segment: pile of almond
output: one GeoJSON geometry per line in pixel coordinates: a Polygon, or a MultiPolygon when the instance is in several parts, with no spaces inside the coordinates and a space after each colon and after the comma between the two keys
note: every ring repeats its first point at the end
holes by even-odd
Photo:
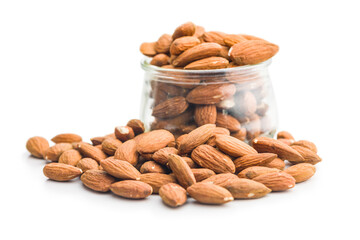
{"type": "Polygon", "coordinates": [[[140,199],[145,198],[152,194],[159,194],[165,204],[172,207],[180,206],[186,203],[188,195],[200,203],[209,204],[222,204],[237,199],[247,199],[260,198],[273,191],[284,191],[294,187],[296,183],[306,181],[315,174],[315,165],[322,160],[317,154],[316,146],[312,142],[304,140],[295,141],[289,132],[278,132],[277,140],[265,137],[256,137],[250,145],[230,135],[227,129],[210,124],[206,124],[176,138],[172,133],[164,129],[156,130],[144,133],[144,125],[140,120],[132,119],[125,126],[116,127],[114,133],[99,137],[92,138],[91,143],[83,142],[81,136],[74,134],[60,134],[51,139],[56,144],[50,147],[48,141],[42,137],[33,137],[28,140],[26,146],[32,156],[50,161],[43,169],[44,175],[50,179],[57,181],[68,181],[79,177],[85,186],[95,191],[102,192],[110,191],[119,196],[131,199],[140,199]],[[292,166],[286,168],[285,159],[292,166]]]}
{"type": "Polygon", "coordinates": [[[178,27],[172,35],[164,34],[155,42],[148,42],[141,45],[140,49],[143,54],[152,58],[150,64],[160,67],[158,71],[147,76],[146,83],[150,89],[147,98],[152,99],[146,109],[154,118],[145,124],[152,130],[161,129],[169,130],[176,136],[187,133],[204,124],[213,124],[228,129],[233,137],[249,141],[260,135],[272,136],[275,132],[277,119],[273,119],[275,110],[272,102],[271,89],[266,67],[242,68],[237,66],[258,64],[272,58],[278,51],[278,46],[260,38],[243,34],[228,34],[216,31],[205,31],[203,27],[197,26],[190,21],[178,27]],[[207,70],[218,69],[217,72],[207,71],[196,72],[192,71],[172,71],[172,69],[199,70],[207,70]]]}

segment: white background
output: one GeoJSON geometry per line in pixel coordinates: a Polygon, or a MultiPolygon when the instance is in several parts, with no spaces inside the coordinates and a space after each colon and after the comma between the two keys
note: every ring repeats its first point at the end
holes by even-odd
{"type": "Polygon", "coordinates": [[[51,1],[4,1],[0,2],[0,85],[1,127],[0,136],[1,155],[0,239],[163,239],[261,239],[323,239],[331,237],[338,239],[359,239],[359,155],[357,151],[359,147],[359,68],[360,44],[359,27],[360,19],[358,1],[194,1],[83,1],[73,0],[51,1]],[[187,21],[205,26],[207,30],[218,30],[230,33],[246,33],[261,37],[280,45],[280,51],[273,61],[270,71],[278,103],[281,129],[290,131],[297,139],[308,139],[317,143],[323,162],[317,165],[317,173],[310,181],[298,185],[288,192],[273,193],[262,199],[232,202],[223,206],[207,206],[191,203],[177,209],[165,208],[157,195],[142,201],[125,200],[110,194],[101,194],[85,189],[79,181],[60,183],[47,180],[41,172],[45,161],[30,158],[25,149],[26,139],[37,134],[49,138],[61,132],[74,132],[82,135],[84,139],[112,132],[114,126],[125,124],[128,119],[138,117],[143,77],[139,64],[141,57],[139,46],[142,41],[155,41],[163,32],[172,33],[177,26],[187,21]]]}

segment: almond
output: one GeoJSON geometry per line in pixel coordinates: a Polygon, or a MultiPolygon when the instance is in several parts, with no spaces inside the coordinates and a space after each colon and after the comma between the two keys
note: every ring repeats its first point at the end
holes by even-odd
{"type": "Polygon", "coordinates": [[[193,161],[195,161],[199,166],[213,170],[216,173],[224,173],[228,172],[233,173],[235,172],[235,166],[231,159],[231,158],[212,147],[208,145],[200,145],[192,151],[191,157],[193,161]]]}
{"type": "Polygon", "coordinates": [[[95,170],[99,169],[99,165],[94,159],[88,158],[84,158],[82,159],[77,163],[76,167],[80,168],[84,172],[88,171],[89,170],[95,170]]]}
{"type": "Polygon", "coordinates": [[[43,156],[46,151],[49,147],[49,143],[48,142],[45,138],[37,136],[31,138],[27,141],[26,146],[27,150],[29,151],[31,155],[37,158],[43,158],[43,156]]]}
{"type": "Polygon", "coordinates": [[[231,136],[236,138],[242,141],[245,141],[247,133],[247,132],[246,128],[241,127],[239,131],[231,133],[231,136]]]}
{"type": "Polygon", "coordinates": [[[310,149],[312,151],[315,153],[317,153],[317,148],[315,144],[309,141],[305,140],[300,140],[295,142],[294,142],[290,145],[294,146],[297,145],[295,146],[299,146],[310,149]]]}
{"type": "Polygon", "coordinates": [[[193,169],[194,168],[198,168],[199,167],[191,158],[187,157],[182,157],[184,160],[189,166],[189,167],[193,169]]]}
{"type": "Polygon", "coordinates": [[[265,165],[274,160],[277,156],[276,154],[270,153],[261,153],[257,154],[248,154],[242,157],[235,159],[234,162],[236,169],[237,172],[239,172],[249,167],[254,166],[261,166],[265,165]]]}
{"type": "Polygon", "coordinates": [[[196,28],[195,32],[193,36],[198,38],[202,37],[205,32],[205,31],[204,27],[200,26],[196,26],[196,28]]]}
{"type": "Polygon", "coordinates": [[[100,165],[106,172],[115,177],[118,178],[125,180],[139,180],[140,178],[140,172],[132,165],[129,162],[112,158],[108,158],[102,161],[101,160],[100,165]]]}
{"type": "Polygon", "coordinates": [[[253,178],[253,180],[261,183],[272,190],[273,191],[284,191],[294,187],[295,185],[295,179],[290,175],[284,172],[273,172],[275,173],[271,173],[263,174],[257,177],[253,178]]]}
{"type": "Polygon", "coordinates": [[[75,134],[69,133],[64,133],[66,134],[61,134],[57,135],[50,140],[54,142],[55,143],[66,143],[81,142],[82,140],[81,136],[75,134]]]}
{"type": "Polygon", "coordinates": [[[211,42],[216,43],[221,45],[226,46],[224,39],[224,38],[228,35],[222,32],[216,31],[211,31],[209,32],[205,32],[202,37],[205,42],[211,42]]]}
{"type": "Polygon", "coordinates": [[[254,95],[254,94],[249,91],[244,91],[246,92],[242,92],[236,95],[237,108],[238,108],[241,115],[250,116],[251,116],[256,112],[257,108],[257,101],[254,95]]]}
{"type": "Polygon", "coordinates": [[[93,145],[94,146],[101,145],[104,140],[105,140],[105,137],[94,137],[90,139],[93,145]]]}
{"type": "Polygon", "coordinates": [[[196,105],[194,113],[194,118],[197,125],[200,126],[207,124],[215,124],[216,120],[217,111],[216,110],[216,106],[214,105],[196,105]]]}
{"type": "Polygon", "coordinates": [[[54,161],[58,161],[62,153],[68,150],[73,149],[72,144],[68,143],[58,143],[60,144],[55,144],[55,145],[47,149],[44,154],[44,159],[47,160],[54,161]]]}
{"type": "Polygon", "coordinates": [[[265,167],[274,168],[281,170],[284,170],[285,168],[285,164],[284,160],[283,160],[279,158],[275,158],[275,159],[271,161],[271,162],[264,165],[265,167]]]}
{"type": "Polygon", "coordinates": [[[236,88],[234,84],[208,84],[210,85],[205,85],[199,86],[190,91],[186,98],[187,101],[191,103],[198,104],[216,104],[222,101],[223,100],[228,98],[235,94],[236,90],[236,88]]]}
{"type": "Polygon", "coordinates": [[[132,119],[128,121],[127,126],[133,129],[133,132],[136,134],[134,135],[138,135],[144,132],[145,130],[144,124],[141,120],[137,119],[132,119]]]}
{"type": "Polygon", "coordinates": [[[141,138],[138,139],[137,144],[137,148],[138,152],[143,153],[153,153],[160,149],[165,147],[170,143],[176,140],[173,134],[166,130],[153,130],[155,131],[148,132],[141,135],[140,134],[141,138]]]}
{"type": "Polygon", "coordinates": [[[151,57],[155,56],[157,53],[155,49],[155,42],[145,42],[141,44],[140,48],[140,52],[146,56],[151,57]]]}
{"type": "Polygon", "coordinates": [[[309,149],[301,146],[295,145],[294,145],[290,147],[300,153],[304,160],[300,160],[292,159],[294,160],[286,159],[290,162],[294,164],[301,163],[309,163],[314,165],[322,161],[322,160],[316,153],[309,149]]]}
{"type": "MultiPolygon", "coordinates": [[[[116,138],[123,142],[127,141],[128,140],[133,139],[135,136],[135,134],[132,128],[128,126],[118,126],[120,127],[115,127],[115,131],[114,131],[116,138]]],[[[119,145],[118,143],[117,145],[119,145]]]]}
{"type": "Polygon", "coordinates": [[[216,145],[215,138],[216,140],[216,135],[230,135],[230,131],[228,129],[220,127],[216,127],[213,132],[213,136],[205,143],[213,147],[217,146],[216,145]]]}
{"type": "Polygon", "coordinates": [[[295,178],[297,184],[298,183],[305,181],[309,179],[315,174],[316,170],[315,166],[311,164],[307,163],[299,163],[301,164],[297,164],[286,169],[284,172],[289,174],[293,177],[295,178]]]}
{"type": "Polygon", "coordinates": [[[280,131],[279,133],[278,131],[277,138],[278,139],[284,139],[295,140],[295,139],[289,132],[285,131],[280,131]]]}
{"type": "Polygon", "coordinates": [[[280,159],[285,159],[290,161],[303,162],[304,158],[301,156],[299,152],[287,145],[277,140],[271,138],[265,137],[257,137],[259,138],[255,138],[252,142],[252,146],[260,153],[274,153],[278,155],[280,159]]]}
{"type": "Polygon", "coordinates": [[[147,161],[142,165],[140,169],[140,173],[144,174],[147,173],[165,173],[167,172],[163,166],[154,161],[147,161]]]}
{"type": "Polygon", "coordinates": [[[140,181],[144,182],[150,185],[153,189],[153,193],[159,193],[159,191],[160,187],[166,184],[171,183],[176,183],[176,179],[174,176],[165,174],[157,173],[148,173],[144,174],[141,174],[140,177],[140,181]]]}
{"type": "Polygon", "coordinates": [[[257,64],[266,61],[272,57],[278,52],[279,48],[277,45],[261,40],[249,40],[247,41],[240,42],[232,46],[230,52],[230,56],[233,61],[239,65],[248,65],[257,64]]]}
{"type": "Polygon", "coordinates": [[[196,183],[196,180],[193,173],[187,163],[180,156],[173,154],[169,154],[168,159],[168,163],[170,168],[173,172],[179,184],[186,189],[187,188],[193,184],[196,183]]]}
{"type": "Polygon", "coordinates": [[[294,140],[290,139],[280,138],[281,139],[277,139],[277,140],[282,142],[287,145],[290,146],[294,143],[294,140]]]}
{"type": "Polygon", "coordinates": [[[214,184],[210,183],[206,183],[200,182],[202,183],[197,183],[188,188],[187,191],[190,195],[193,198],[197,201],[201,203],[210,204],[223,204],[231,201],[234,199],[230,192],[224,188],[214,184]]]}
{"type": "Polygon", "coordinates": [[[77,144],[77,146],[78,150],[86,157],[92,158],[93,159],[99,162],[107,157],[105,153],[101,150],[100,149],[90,145],[90,144],[85,143],[81,142],[77,144]]]}
{"type": "Polygon", "coordinates": [[[196,37],[190,36],[186,36],[184,37],[178,38],[172,42],[172,43],[170,47],[170,53],[173,55],[178,55],[187,50],[199,44],[200,44],[200,40],[196,37]]]}
{"type": "Polygon", "coordinates": [[[71,149],[62,153],[59,158],[59,163],[62,163],[74,166],[78,165],[77,164],[82,158],[81,154],[77,150],[73,149],[71,149]]]}
{"type": "Polygon", "coordinates": [[[189,70],[199,70],[216,69],[225,68],[228,66],[229,62],[226,58],[220,57],[209,57],[207,58],[201,59],[190,63],[184,67],[184,69],[189,70]]]}
{"type": "Polygon", "coordinates": [[[223,40],[225,44],[229,47],[231,47],[236,44],[242,42],[246,41],[247,39],[244,37],[240,35],[234,34],[226,34],[228,35],[224,36],[223,40]]]}
{"type": "Polygon", "coordinates": [[[155,55],[150,62],[151,65],[154,65],[160,67],[164,65],[166,65],[170,63],[170,60],[168,55],[160,53],[160,54],[155,55]]]}
{"type": "Polygon", "coordinates": [[[194,35],[195,31],[196,31],[196,27],[194,23],[190,22],[187,22],[177,27],[172,36],[173,41],[174,40],[181,37],[186,36],[190,36],[194,35]]]}
{"type": "Polygon", "coordinates": [[[155,44],[155,49],[157,53],[168,53],[170,48],[170,46],[172,42],[172,37],[168,34],[163,34],[158,40],[155,44]]]}
{"type": "Polygon", "coordinates": [[[238,175],[238,177],[243,178],[253,179],[254,178],[263,174],[276,172],[280,172],[280,170],[276,168],[272,168],[261,166],[251,166],[253,167],[249,167],[241,171],[238,175]]]}
{"type": "Polygon", "coordinates": [[[163,118],[171,118],[179,115],[184,112],[185,112],[189,105],[184,97],[180,96],[178,96],[169,99],[159,104],[153,108],[153,110],[152,115],[156,117],[163,118]]]}
{"type": "Polygon", "coordinates": [[[177,207],[182,205],[186,202],[187,198],[186,190],[182,187],[179,185],[175,183],[169,183],[160,187],[159,192],[159,194],[165,204],[171,207],[177,207]]]}
{"type": "Polygon", "coordinates": [[[114,155],[114,158],[117,159],[126,161],[135,166],[137,164],[138,160],[137,145],[135,140],[133,139],[132,139],[125,142],[118,147],[114,155]]]}
{"type": "Polygon", "coordinates": [[[113,193],[117,195],[125,198],[134,199],[143,199],[151,195],[152,193],[152,188],[149,184],[139,181],[129,180],[126,180],[117,182],[111,184],[110,189],[113,193]]]}
{"type": "Polygon", "coordinates": [[[178,154],[178,150],[176,148],[172,147],[165,147],[155,152],[152,157],[156,162],[162,164],[162,165],[166,165],[168,162],[168,158],[169,154],[178,154]]]}
{"type": "Polygon", "coordinates": [[[43,172],[45,176],[52,180],[59,181],[68,181],[77,177],[81,175],[83,171],[79,168],[69,165],[61,163],[49,163],[43,168],[43,172]]]}
{"type": "Polygon", "coordinates": [[[200,44],[195,46],[187,50],[180,54],[177,58],[173,60],[172,64],[176,67],[183,67],[192,62],[202,59],[215,56],[219,56],[220,52],[222,49],[220,45],[216,43],[202,43],[200,44]]]}
{"type": "Polygon", "coordinates": [[[239,121],[235,118],[229,115],[218,112],[217,114],[216,125],[219,127],[227,128],[230,132],[238,132],[240,129],[241,131],[241,125],[239,121]]]}
{"type": "Polygon", "coordinates": [[[244,156],[250,154],[257,154],[257,151],[249,145],[242,141],[234,137],[226,135],[217,135],[215,139],[216,146],[223,152],[231,156],[235,157],[239,157],[244,156]]]}
{"type": "Polygon", "coordinates": [[[111,184],[115,182],[115,178],[106,173],[105,171],[101,170],[89,170],[82,174],[81,179],[82,183],[87,187],[95,191],[102,192],[108,192],[110,189],[111,184]]]}
{"type": "Polygon", "coordinates": [[[199,127],[192,131],[183,138],[179,144],[179,153],[182,154],[191,152],[193,149],[202,144],[206,143],[208,140],[213,134],[214,128],[215,130],[215,125],[213,124],[206,124],[200,127],[199,127]]]}
{"type": "MultiPolygon", "coordinates": [[[[229,50],[230,48],[226,46],[221,46],[221,50],[219,54],[219,56],[224,58],[228,60],[229,61],[231,60],[229,54],[229,50]]],[[[231,62],[226,66],[229,67],[232,62],[231,62]]]]}
{"type": "Polygon", "coordinates": [[[120,140],[111,138],[107,138],[102,142],[101,147],[102,145],[102,151],[109,155],[114,155],[116,151],[122,144],[122,142],[120,140]]]}
{"type": "Polygon", "coordinates": [[[199,182],[204,180],[210,177],[215,175],[215,172],[209,169],[203,168],[197,168],[195,169],[191,169],[191,170],[193,173],[197,183],[198,182],[199,182]]]}
{"type": "Polygon", "coordinates": [[[225,188],[230,192],[235,199],[253,199],[260,198],[271,192],[271,189],[270,189],[263,184],[262,183],[247,179],[243,178],[239,178],[239,179],[234,180],[227,183],[224,187],[225,188]]]}
{"type": "Polygon", "coordinates": [[[207,183],[212,183],[216,185],[222,186],[223,187],[227,184],[235,179],[235,180],[238,179],[238,176],[234,174],[230,173],[221,173],[223,174],[218,174],[210,177],[202,181],[202,182],[207,183]]]}

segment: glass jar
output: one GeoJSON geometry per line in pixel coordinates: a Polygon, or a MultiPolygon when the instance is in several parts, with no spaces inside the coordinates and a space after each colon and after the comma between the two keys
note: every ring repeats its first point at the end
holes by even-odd
{"type": "Polygon", "coordinates": [[[259,64],[212,70],[188,70],[157,67],[149,64],[150,58],[144,58],[141,64],[145,72],[145,80],[143,88],[141,111],[141,119],[144,123],[147,130],[166,129],[172,132],[176,137],[188,133],[199,126],[208,123],[214,123],[219,127],[227,128],[232,136],[245,141],[249,141],[259,135],[273,137],[277,127],[277,109],[272,86],[269,76],[268,69],[271,59],[259,64]]]}

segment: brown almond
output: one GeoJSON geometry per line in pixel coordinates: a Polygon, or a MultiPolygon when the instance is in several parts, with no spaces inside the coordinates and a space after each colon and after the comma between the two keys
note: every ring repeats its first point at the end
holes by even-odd
{"type": "Polygon", "coordinates": [[[119,127],[115,127],[115,131],[114,131],[116,138],[123,142],[127,141],[128,140],[133,139],[135,136],[135,134],[132,128],[128,126],[117,126],[119,127]]]}
{"type": "MultiPolygon", "coordinates": [[[[93,145],[94,146],[101,145],[102,143],[106,138],[104,136],[102,137],[94,137],[90,139],[93,145]]],[[[77,146],[77,143],[76,144],[77,146]]]]}
{"type": "Polygon", "coordinates": [[[322,160],[316,153],[309,149],[301,146],[295,145],[291,146],[291,148],[292,148],[298,152],[303,158],[305,160],[300,160],[292,159],[294,160],[286,159],[290,162],[294,164],[301,163],[309,163],[314,165],[322,161],[322,160]]]}
{"type": "Polygon", "coordinates": [[[49,147],[49,143],[48,142],[45,138],[37,136],[31,138],[27,141],[26,146],[27,150],[29,151],[31,155],[37,158],[43,158],[43,156],[45,152],[49,147]]]}
{"type": "Polygon", "coordinates": [[[160,187],[166,184],[171,183],[176,183],[176,179],[174,176],[165,174],[157,173],[148,173],[144,174],[141,174],[140,177],[140,181],[144,182],[150,185],[153,189],[153,193],[159,193],[159,191],[160,187]]]}
{"type": "Polygon", "coordinates": [[[217,69],[225,68],[228,66],[229,62],[226,58],[220,57],[207,57],[209,58],[204,58],[190,63],[184,67],[184,69],[189,70],[198,70],[217,69]]]}
{"type": "Polygon", "coordinates": [[[223,40],[226,46],[231,47],[236,44],[247,40],[246,38],[240,35],[234,34],[226,34],[228,35],[224,36],[223,40]]]}
{"type": "Polygon", "coordinates": [[[277,138],[278,139],[284,139],[295,140],[295,139],[289,132],[285,131],[280,131],[279,133],[278,131],[277,138]]]}
{"type": "Polygon", "coordinates": [[[101,147],[102,145],[102,151],[111,156],[113,156],[118,148],[122,145],[122,142],[120,140],[112,138],[107,138],[102,142],[101,147]]]}
{"type": "Polygon", "coordinates": [[[228,35],[222,32],[216,31],[211,31],[209,32],[205,32],[202,37],[205,42],[211,42],[216,43],[221,45],[226,46],[224,39],[224,38],[228,35]]]}
{"type": "Polygon", "coordinates": [[[202,85],[197,87],[190,91],[186,98],[187,101],[191,103],[198,104],[216,104],[222,101],[223,100],[228,98],[235,94],[236,90],[236,88],[234,84],[211,84],[207,85],[202,85]]]}
{"type": "Polygon", "coordinates": [[[155,117],[166,119],[167,118],[172,118],[179,115],[184,112],[185,112],[189,105],[184,97],[180,96],[170,98],[154,107],[153,110],[152,115],[155,117]]]}
{"type": "Polygon", "coordinates": [[[196,162],[199,166],[213,170],[216,173],[234,173],[235,171],[235,166],[231,158],[212,147],[208,145],[200,145],[193,150],[191,156],[192,160],[196,162]]]}
{"type": "Polygon", "coordinates": [[[183,24],[176,28],[172,36],[172,39],[175,40],[178,38],[185,36],[193,36],[196,30],[196,27],[194,23],[190,22],[187,22],[183,24]]]}
{"type": "Polygon", "coordinates": [[[191,186],[192,187],[187,188],[187,191],[192,198],[201,203],[210,204],[223,204],[231,201],[234,199],[230,192],[224,188],[214,184],[201,182],[202,183],[196,183],[191,186]]]}
{"type": "Polygon", "coordinates": [[[234,174],[230,173],[221,173],[223,174],[218,174],[210,177],[202,181],[203,182],[208,183],[212,183],[216,185],[222,186],[223,187],[227,184],[235,179],[235,180],[238,179],[238,176],[234,174]]]}
{"type": "Polygon", "coordinates": [[[215,172],[209,169],[205,168],[193,168],[195,169],[191,169],[191,170],[193,173],[197,183],[198,182],[199,182],[204,180],[210,177],[215,175],[215,172]]]}
{"type": "Polygon", "coordinates": [[[99,164],[94,159],[88,158],[84,158],[82,159],[77,163],[76,167],[80,168],[84,172],[88,171],[89,170],[95,170],[99,169],[99,164]]]}
{"type": "Polygon", "coordinates": [[[143,164],[140,169],[140,173],[144,174],[147,173],[165,173],[167,172],[165,168],[161,165],[154,161],[148,161],[144,163],[143,164]]]}
{"type": "Polygon", "coordinates": [[[252,180],[243,178],[239,178],[239,179],[234,180],[227,183],[224,187],[225,188],[230,192],[235,199],[253,199],[260,198],[271,192],[271,189],[267,187],[263,184],[252,180]]]}
{"type": "Polygon", "coordinates": [[[189,167],[193,169],[194,168],[198,168],[199,167],[191,158],[187,157],[182,157],[184,160],[189,166],[189,167]]]}
{"type": "Polygon", "coordinates": [[[284,160],[283,160],[279,158],[275,158],[275,159],[271,161],[271,162],[264,165],[265,167],[274,168],[281,170],[284,170],[285,168],[285,164],[284,160]]]}
{"type": "Polygon", "coordinates": [[[111,184],[115,182],[115,178],[106,173],[105,171],[101,170],[95,170],[91,169],[82,174],[81,179],[82,183],[87,187],[95,191],[102,192],[108,192],[110,189],[111,184]]]}
{"type": "Polygon", "coordinates": [[[102,150],[91,145],[86,143],[81,142],[77,144],[77,147],[80,152],[83,156],[91,158],[99,162],[103,160],[107,157],[106,155],[102,150]]]}
{"type": "Polygon", "coordinates": [[[170,48],[170,46],[172,42],[172,37],[168,34],[163,34],[158,40],[155,44],[155,49],[157,53],[168,53],[170,48]]]}
{"type": "Polygon", "coordinates": [[[218,112],[217,114],[216,125],[219,127],[227,128],[230,132],[238,132],[240,129],[241,131],[241,125],[239,121],[235,118],[230,115],[225,114],[218,112]]]}
{"type": "Polygon", "coordinates": [[[215,56],[219,56],[220,53],[222,49],[220,44],[215,43],[202,43],[200,44],[195,46],[187,50],[182,53],[172,61],[172,65],[176,67],[183,67],[192,62],[202,59],[215,56]]]}
{"type": "Polygon", "coordinates": [[[179,184],[186,189],[187,188],[193,184],[196,183],[196,180],[193,173],[187,163],[179,155],[173,154],[169,154],[168,159],[168,163],[170,168],[174,174],[179,184]]]}
{"type": "Polygon", "coordinates": [[[114,155],[114,158],[117,159],[126,161],[135,166],[136,165],[138,161],[138,156],[136,140],[132,139],[125,142],[118,147],[114,155]]]}
{"type": "Polygon", "coordinates": [[[271,138],[265,137],[257,137],[259,138],[255,138],[252,142],[252,146],[260,153],[273,153],[277,154],[279,158],[286,160],[299,162],[303,162],[304,158],[301,156],[299,152],[287,145],[277,140],[271,138]]]}
{"type": "Polygon", "coordinates": [[[77,177],[81,175],[83,171],[79,168],[69,165],[61,163],[49,163],[43,168],[43,172],[45,176],[52,180],[59,181],[68,181],[77,177]]]}
{"type": "Polygon", "coordinates": [[[165,147],[170,143],[176,140],[173,134],[166,130],[153,130],[155,131],[148,132],[138,136],[142,136],[140,137],[137,142],[137,148],[138,152],[143,153],[153,153],[160,149],[164,148],[165,147]]]}
{"type": "Polygon", "coordinates": [[[196,105],[194,113],[194,118],[197,125],[200,126],[207,124],[215,124],[216,120],[217,111],[216,110],[216,106],[214,105],[196,105]]]}
{"type": "Polygon", "coordinates": [[[140,52],[146,56],[151,57],[155,56],[157,53],[155,49],[155,42],[145,42],[141,44],[140,48],[140,52]]]}
{"type": "Polygon", "coordinates": [[[239,131],[231,133],[231,136],[236,138],[242,141],[245,141],[247,133],[247,132],[246,128],[242,127],[239,131]]]}
{"type": "Polygon", "coordinates": [[[145,130],[144,124],[141,120],[137,119],[132,119],[128,121],[127,126],[133,129],[133,131],[135,134],[136,135],[142,134],[145,130]]]}
{"type": "Polygon", "coordinates": [[[155,55],[150,62],[151,65],[154,65],[160,67],[164,65],[166,65],[170,63],[170,59],[168,55],[161,53],[156,55],[155,55]]]}
{"type": "Polygon", "coordinates": [[[196,37],[190,36],[186,36],[184,37],[178,38],[172,42],[172,43],[170,47],[170,53],[173,55],[178,55],[187,50],[199,44],[200,44],[200,40],[196,37]]]}
{"type": "Polygon", "coordinates": [[[110,189],[113,193],[117,195],[125,198],[134,199],[143,199],[151,195],[152,193],[152,187],[148,184],[140,181],[130,180],[126,180],[117,182],[111,184],[110,189]]]}
{"type": "Polygon", "coordinates": [[[248,154],[242,157],[235,159],[234,162],[236,169],[237,172],[239,172],[249,167],[254,166],[263,166],[269,163],[274,160],[277,156],[276,154],[270,153],[260,153],[256,154],[248,154]]]}
{"type": "Polygon", "coordinates": [[[66,143],[81,142],[82,140],[81,136],[80,136],[76,134],[68,133],[64,133],[66,134],[61,134],[57,135],[50,140],[54,142],[55,143],[66,143]]]}
{"type": "Polygon", "coordinates": [[[165,165],[168,163],[168,158],[169,154],[178,154],[178,150],[176,148],[172,147],[167,147],[160,149],[153,154],[152,157],[156,162],[160,164],[165,165]]]}
{"type": "Polygon", "coordinates": [[[81,154],[77,150],[73,149],[71,149],[62,153],[59,158],[59,163],[62,163],[74,166],[78,165],[77,164],[82,158],[81,154]]]}
{"type": "Polygon", "coordinates": [[[307,140],[301,140],[294,142],[290,145],[296,146],[294,145],[299,146],[306,148],[307,148],[316,153],[317,153],[317,148],[315,144],[314,143],[307,140]]]}
{"type": "Polygon", "coordinates": [[[252,179],[263,174],[275,172],[280,172],[280,170],[276,168],[272,168],[261,166],[251,166],[253,167],[249,167],[241,171],[238,175],[239,178],[245,178],[252,179]]]}
{"type": "Polygon", "coordinates": [[[58,161],[62,153],[68,150],[73,149],[72,144],[68,143],[58,143],[60,144],[55,144],[55,145],[47,149],[44,154],[44,159],[47,160],[54,161],[58,161]]]}
{"type": "Polygon", "coordinates": [[[305,181],[309,179],[315,174],[316,170],[315,166],[311,164],[307,163],[299,163],[301,164],[297,164],[286,169],[284,172],[289,174],[293,177],[295,178],[297,184],[298,183],[305,181]]]}
{"type": "Polygon", "coordinates": [[[186,190],[182,187],[179,185],[175,183],[169,183],[160,187],[159,192],[159,194],[165,204],[171,207],[178,207],[182,205],[186,202],[187,198],[186,190]]]}
{"type": "Polygon", "coordinates": [[[253,116],[255,113],[257,109],[257,101],[253,93],[249,91],[245,91],[236,95],[236,102],[238,103],[237,107],[239,110],[240,114],[244,115],[245,116],[253,116]]]}
{"type": "Polygon", "coordinates": [[[216,145],[215,138],[216,140],[216,135],[230,135],[230,131],[228,129],[220,127],[216,127],[213,132],[213,136],[205,143],[213,147],[217,146],[216,145]]]}
{"type": "Polygon", "coordinates": [[[226,135],[222,134],[224,135],[217,135],[215,139],[216,146],[223,152],[231,156],[235,157],[239,157],[244,156],[250,154],[257,154],[257,151],[249,145],[242,141],[234,137],[226,135]]]}
{"type": "Polygon", "coordinates": [[[284,191],[294,187],[295,185],[295,179],[290,175],[284,172],[273,172],[275,173],[271,173],[263,174],[257,177],[253,178],[253,180],[261,183],[272,190],[273,191],[284,191]]]}
{"type": "Polygon", "coordinates": [[[110,157],[100,162],[100,166],[108,173],[113,176],[124,180],[139,180],[140,178],[140,172],[132,165],[129,162],[112,158],[110,157]]]}
{"type": "Polygon", "coordinates": [[[192,131],[183,138],[179,144],[179,153],[182,154],[188,153],[198,146],[207,142],[210,137],[213,136],[213,132],[215,128],[215,124],[206,124],[204,125],[199,127],[192,131]]]}

